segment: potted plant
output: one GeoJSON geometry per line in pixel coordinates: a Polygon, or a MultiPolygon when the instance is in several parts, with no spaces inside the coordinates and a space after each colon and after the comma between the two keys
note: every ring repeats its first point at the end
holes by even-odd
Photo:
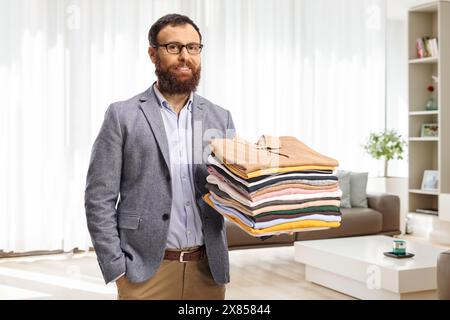
{"type": "Polygon", "coordinates": [[[379,133],[371,133],[365,145],[363,146],[366,152],[374,158],[378,160],[380,159],[384,159],[384,177],[388,177],[388,164],[390,160],[397,159],[403,159],[404,148],[406,143],[398,133],[394,130],[390,130],[379,133]]]}
{"type": "Polygon", "coordinates": [[[390,160],[399,159],[403,159],[404,150],[406,143],[402,138],[395,130],[392,130],[379,133],[371,133],[365,145],[363,145],[365,151],[375,159],[384,159],[384,177],[371,178],[371,183],[376,188],[372,191],[383,192],[396,195],[400,198],[401,226],[401,230],[404,230],[407,207],[408,193],[408,177],[396,177],[388,176],[388,165],[390,160]]]}

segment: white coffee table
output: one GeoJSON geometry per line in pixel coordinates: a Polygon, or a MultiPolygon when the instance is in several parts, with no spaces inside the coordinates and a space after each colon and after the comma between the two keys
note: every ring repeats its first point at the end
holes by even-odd
{"type": "Polygon", "coordinates": [[[407,241],[407,251],[415,254],[413,258],[399,259],[384,256],[382,252],[391,251],[393,238],[385,236],[364,236],[360,237],[354,237],[295,242],[295,260],[304,264],[306,280],[313,282],[360,299],[436,299],[436,265],[439,254],[446,249],[431,245],[407,241]]]}

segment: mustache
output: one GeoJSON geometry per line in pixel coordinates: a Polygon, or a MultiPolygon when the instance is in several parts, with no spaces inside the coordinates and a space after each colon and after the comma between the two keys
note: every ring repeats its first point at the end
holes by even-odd
{"type": "Polygon", "coordinates": [[[191,70],[195,70],[197,69],[194,64],[193,64],[190,62],[183,62],[185,63],[181,63],[177,65],[172,66],[169,68],[174,69],[183,67],[187,67],[191,69],[191,70]]]}

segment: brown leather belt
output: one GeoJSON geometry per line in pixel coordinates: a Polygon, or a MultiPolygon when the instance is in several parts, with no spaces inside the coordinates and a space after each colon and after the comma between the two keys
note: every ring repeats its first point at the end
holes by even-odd
{"type": "Polygon", "coordinates": [[[202,246],[197,249],[186,251],[182,251],[166,250],[164,255],[164,259],[167,260],[176,260],[180,262],[197,261],[204,257],[206,252],[204,246],[202,246]]]}

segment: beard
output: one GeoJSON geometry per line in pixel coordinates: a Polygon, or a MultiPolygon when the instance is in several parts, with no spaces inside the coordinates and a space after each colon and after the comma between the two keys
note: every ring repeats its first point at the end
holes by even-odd
{"type": "Polygon", "coordinates": [[[188,62],[184,63],[180,63],[179,65],[170,66],[166,69],[162,68],[160,60],[158,56],[155,65],[155,73],[158,78],[158,85],[160,90],[168,94],[186,94],[197,91],[196,90],[200,80],[201,66],[196,69],[192,64],[188,62]],[[179,78],[172,70],[173,70],[180,66],[184,66],[185,65],[190,68],[192,72],[192,74],[189,78],[184,80],[179,78]]]}

